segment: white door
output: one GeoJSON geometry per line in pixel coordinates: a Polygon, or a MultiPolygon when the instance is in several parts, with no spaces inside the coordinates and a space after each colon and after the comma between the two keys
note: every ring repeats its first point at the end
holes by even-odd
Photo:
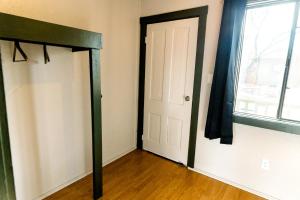
{"type": "Polygon", "coordinates": [[[168,22],[153,24],[147,26],[146,51],[146,65],[145,88],[144,117],[144,124],[143,147],[146,150],[180,163],[187,164],[188,147],[191,113],[196,52],[198,28],[198,18],[187,19],[168,22]]]}

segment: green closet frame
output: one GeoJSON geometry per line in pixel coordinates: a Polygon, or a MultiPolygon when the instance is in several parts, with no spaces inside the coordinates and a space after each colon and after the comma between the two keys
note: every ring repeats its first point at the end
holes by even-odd
{"type": "MultiPolygon", "coordinates": [[[[0,40],[14,41],[45,45],[71,48],[73,52],[82,51],[88,51],[89,54],[91,99],[92,129],[93,170],[93,197],[95,200],[100,198],[103,194],[102,167],[102,139],[101,104],[100,55],[100,50],[102,46],[102,34],[65,26],[45,22],[17,16],[3,13],[0,13],[0,40]]],[[[1,53],[0,55],[0,194],[1,200],[12,200],[16,199],[14,181],[9,135],[9,131],[8,127],[4,85],[1,58],[1,53]]]]}

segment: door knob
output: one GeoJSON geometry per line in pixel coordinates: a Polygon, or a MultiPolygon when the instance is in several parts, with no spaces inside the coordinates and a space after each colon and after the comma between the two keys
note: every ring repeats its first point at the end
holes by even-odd
{"type": "Polygon", "coordinates": [[[185,96],[185,101],[190,101],[190,96],[185,96]]]}

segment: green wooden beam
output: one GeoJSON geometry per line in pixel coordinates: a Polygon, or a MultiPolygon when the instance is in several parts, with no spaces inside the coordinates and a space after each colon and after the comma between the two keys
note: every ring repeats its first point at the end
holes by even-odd
{"type": "Polygon", "coordinates": [[[45,22],[31,19],[3,13],[0,13],[0,39],[5,40],[26,42],[40,44],[45,44],[57,46],[69,47],[74,48],[79,47],[77,48],[101,49],[101,35],[102,34],[74,28],[45,22]]]}
{"type": "Polygon", "coordinates": [[[16,199],[15,195],[14,180],[11,158],[10,143],[8,126],[7,117],[5,94],[2,65],[1,58],[1,49],[0,52],[0,199],[3,200],[14,200],[16,199]]]}
{"type": "Polygon", "coordinates": [[[92,121],[92,132],[93,154],[93,176],[94,198],[95,200],[99,198],[103,195],[102,182],[102,134],[101,103],[101,99],[100,66],[100,51],[95,49],[89,50],[90,66],[90,83],[91,89],[92,121]]]}
{"type": "MultiPolygon", "coordinates": [[[[90,76],[92,116],[92,136],[93,142],[92,146],[93,152],[93,168],[94,200],[99,198],[103,195],[102,182],[102,135],[101,112],[101,97],[100,74],[100,56],[101,42],[102,34],[88,31],[55,24],[40,21],[22,17],[1,13],[0,14],[0,40],[17,41],[38,44],[42,44],[72,48],[73,52],[89,50],[90,59],[90,76]]],[[[0,199],[9,200],[15,200],[15,194],[13,173],[10,150],[9,133],[7,121],[6,105],[5,98],[3,78],[1,60],[0,61],[0,151],[0,199]]]]}

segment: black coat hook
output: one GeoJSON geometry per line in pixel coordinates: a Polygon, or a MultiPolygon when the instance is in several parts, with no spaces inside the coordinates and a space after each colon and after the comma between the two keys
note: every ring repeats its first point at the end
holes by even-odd
{"type": "Polygon", "coordinates": [[[13,62],[18,62],[27,61],[28,59],[27,55],[25,53],[20,46],[19,42],[17,41],[15,41],[14,46],[13,58],[13,62]],[[16,55],[17,49],[22,56],[23,58],[23,60],[16,60],[16,55]]]}
{"type": "Polygon", "coordinates": [[[50,63],[50,58],[47,50],[47,46],[45,45],[43,45],[44,59],[46,65],[49,61],[50,63]]]}

